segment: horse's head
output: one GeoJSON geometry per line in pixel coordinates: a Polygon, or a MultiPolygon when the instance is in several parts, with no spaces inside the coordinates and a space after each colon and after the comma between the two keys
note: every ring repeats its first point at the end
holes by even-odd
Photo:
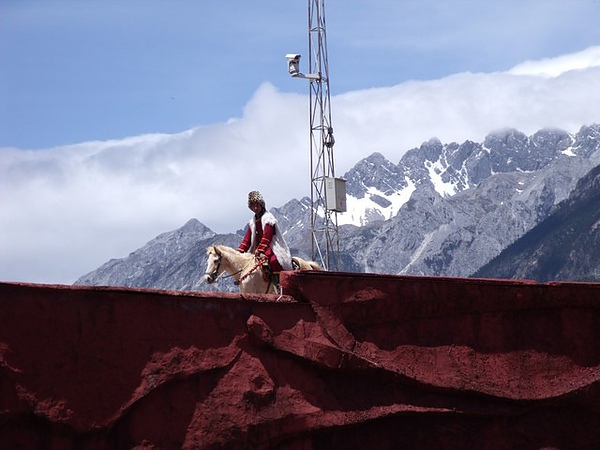
{"type": "Polygon", "coordinates": [[[214,283],[218,277],[224,270],[221,266],[222,255],[219,250],[216,246],[211,246],[207,248],[207,256],[208,254],[207,264],[205,272],[205,281],[209,284],[214,283]]]}

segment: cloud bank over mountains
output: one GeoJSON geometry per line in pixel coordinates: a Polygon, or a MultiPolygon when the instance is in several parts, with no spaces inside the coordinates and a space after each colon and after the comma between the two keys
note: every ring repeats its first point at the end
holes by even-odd
{"type": "MultiPolygon", "coordinates": [[[[0,148],[0,194],[3,200],[0,221],[0,280],[54,283],[69,283],[110,259],[123,257],[162,232],[178,228],[193,216],[217,232],[232,232],[244,226],[250,214],[245,205],[248,190],[261,189],[269,206],[282,206],[287,200],[309,196],[308,95],[301,95],[282,92],[268,82],[258,87],[240,117],[221,123],[194,128],[179,134],[149,134],[117,140],[90,142],[35,151],[12,148],[0,148]]],[[[336,175],[341,176],[361,159],[376,151],[395,163],[408,150],[435,136],[443,142],[481,141],[489,132],[510,126],[529,134],[543,128],[559,128],[575,133],[583,124],[600,123],[600,45],[576,53],[538,61],[527,61],[501,73],[461,73],[431,81],[409,81],[394,86],[349,92],[331,98],[335,138],[336,175]]]]}

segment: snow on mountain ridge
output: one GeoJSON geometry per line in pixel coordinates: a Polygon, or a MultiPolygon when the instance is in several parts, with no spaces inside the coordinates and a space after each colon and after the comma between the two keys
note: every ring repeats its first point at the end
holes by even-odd
{"type": "MultiPolygon", "coordinates": [[[[376,152],[360,161],[343,177],[347,179],[347,212],[338,215],[338,225],[350,224],[361,227],[376,221],[387,220],[395,216],[419,186],[427,183],[442,197],[449,198],[476,186],[489,177],[506,172],[535,172],[545,167],[559,155],[574,156],[577,152],[573,136],[563,130],[549,129],[541,130],[529,137],[516,129],[506,128],[489,134],[482,143],[467,141],[461,144],[453,143],[444,144],[437,138],[430,139],[417,148],[407,151],[397,165],[389,161],[381,154],[376,152]]],[[[596,134],[585,127],[582,139],[593,140],[596,134]]]]}
{"type": "Polygon", "coordinates": [[[464,189],[468,189],[469,185],[468,180],[468,176],[461,172],[465,170],[464,165],[463,166],[458,174],[463,176],[456,178],[452,178],[447,182],[443,180],[442,175],[448,168],[448,166],[443,164],[441,160],[437,160],[436,162],[425,161],[425,166],[427,169],[429,174],[429,178],[438,193],[443,196],[452,196],[460,191],[459,186],[461,182],[465,185],[464,189]]]}
{"type": "Polygon", "coordinates": [[[349,224],[357,226],[363,226],[375,220],[386,220],[394,217],[403,205],[410,200],[411,195],[416,189],[415,183],[407,177],[405,177],[407,187],[389,194],[387,194],[374,187],[366,187],[366,195],[362,198],[358,198],[348,194],[346,199],[347,211],[338,215],[338,225],[344,225],[349,224]],[[388,201],[383,203],[381,199],[388,201]],[[378,202],[374,201],[376,198],[378,202]]]}

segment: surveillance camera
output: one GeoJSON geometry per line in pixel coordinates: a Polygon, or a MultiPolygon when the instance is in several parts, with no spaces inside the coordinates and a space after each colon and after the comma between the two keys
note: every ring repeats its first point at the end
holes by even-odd
{"type": "Polygon", "coordinates": [[[288,69],[289,74],[293,77],[296,77],[301,75],[299,67],[300,59],[301,55],[299,54],[286,54],[288,69]]]}

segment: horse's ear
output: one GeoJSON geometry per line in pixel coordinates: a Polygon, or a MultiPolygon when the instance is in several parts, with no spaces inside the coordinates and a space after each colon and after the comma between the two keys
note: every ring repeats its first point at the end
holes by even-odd
{"type": "Polygon", "coordinates": [[[213,247],[214,251],[217,256],[221,256],[221,252],[215,244],[213,247]]]}

